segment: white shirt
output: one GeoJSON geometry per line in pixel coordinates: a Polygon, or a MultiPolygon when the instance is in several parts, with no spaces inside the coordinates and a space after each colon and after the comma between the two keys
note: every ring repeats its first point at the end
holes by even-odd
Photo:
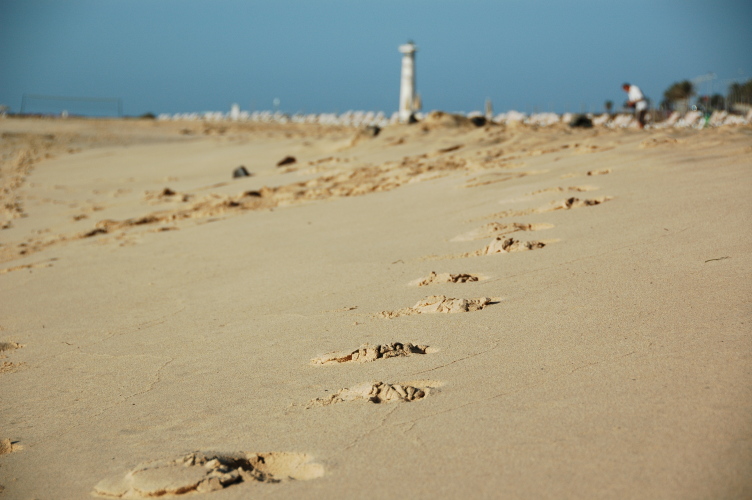
{"type": "Polygon", "coordinates": [[[647,108],[647,103],[641,90],[635,85],[630,85],[628,92],[628,100],[635,103],[635,108],[638,112],[647,108]]]}

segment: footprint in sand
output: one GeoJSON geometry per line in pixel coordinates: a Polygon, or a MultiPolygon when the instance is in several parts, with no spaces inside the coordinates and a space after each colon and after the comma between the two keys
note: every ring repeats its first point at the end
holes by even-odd
{"type": "Polygon", "coordinates": [[[18,349],[24,347],[24,346],[15,342],[9,341],[3,341],[5,342],[0,342],[0,352],[10,351],[18,349]]]}
{"type": "Polygon", "coordinates": [[[532,224],[514,223],[506,223],[493,222],[458,236],[452,238],[451,242],[458,242],[469,241],[488,238],[513,233],[519,231],[535,231],[549,229],[555,227],[551,224],[543,223],[532,224]]]}
{"type": "Polygon", "coordinates": [[[418,302],[415,306],[401,309],[394,311],[382,311],[376,316],[389,319],[409,315],[437,313],[459,313],[477,311],[484,309],[488,305],[496,303],[493,298],[484,297],[475,299],[471,299],[449,298],[443,295],[430,296],[418,302]]]}
{"type": "Polygon", "coordinates": [[[568,187],[556,187],[541,189],[527,194],[526,196],[531,196],[544,193],[573,191],[578,192],[586,192],[596,190],[599,188],[592,186],[570,186],[568,187]]]}
{"type": "Polygon", "coordinates": [[[665,137],[659,137],[646,139],[642,141],[639,146],[640,149],[645,149],[657,147],[663,145],[676,145],[684,142],[677,139],[663,136],[665,137]]]}
{"type": "Polygon", "coordinates": [[[525,216],[542,212],[547,210],[543,209],[535,209],[531,208],[531,209],[510,210],[506,210],[499,212],[486,216],[480,217],[480,219],[485,219],[494,218],[498,219],[510,217],[516,217],[525,216]]]}
{"type": "Polygon", "coordinates": [[[18,371],[25,367],[25,363],[16,363],[5,361],[0,366],[0,373],[13,373],[18,371]]]}
{"type": "MultiPolygon", "coordinates": [[[[13,266],[14,267],[0,269],[0,275],[15,271],[27,269],[44,268],[52,267],[52,262],[57,261],[57,258],[52,258],[38,263],[13,266]]],[[[0,351],[3,350],[0,344],[0,351]]]]}
{"type": "Polygon", "coordinates": [[[144,195],[144,199],[152,204],[162,202],[185,202],[189,201],[193,198],[193,194],[180,193],[173,190],[168,187],[164,187],[161,191],[146,191],[144,195]]]}
{"type": "Polygon", "coordinates": [[[16,442],[14,442],[7,438],[0,438],[0,455],[8,454],[22,450],[24,447],[16,442]]]}
{"type": "Polygon", "coordinates": [[[533,250],[543,248],[548,244],[560,240],[536,241],[523,241],[510,237],[499,235],[494,238],[488,245],[476,251],[459,254],[439,256],[430,256],[425,258],[431,260],[440,260],[464,258],[484,256],[498,254],[510,253],[533,250]]]}
{"type": "Polygon", "coordinates": [[[124,498],[147,498],[171,495],[208,492],[222,489],[241,482],[257,482],[276,483],[288,480],[309,480],[324,476],[324,467],[320,464],[311,462],[308,455],[296,453],[248,453],[244,452],[228,453],[204,452],[197,451],[172,460],[158,460],[141,464],[123,475],[117,475],[99,482],[94,488],[94,494],[105,497],[124,498]]]}
{"type": "Polygon", "coordinates": [[[352,387],[343,389],[327,397],[314,399],[308,403],[307,408],[330,405],[345,402],[368,402],[376,404],[402,402],[411,402],[425,398],[432,389],[439,387],[444,384],[436,381],[429,381],[423,380],[397,384],[391,384],[383,382],[365,382],[352,387]]]}
{"type": "Polygon", "coordinates": [[[559,210],[567,210],[573,208],[588,206],[594,206],[612,200],[614,197],[606,196],[590,199],[581,199],[574,197],[559,201],[553,201],[550,205],[536,209],[512,210],[508,210],[492,214],[483,218],[500,218],[524,216],[539,213],[544,213],[559,210]]]}
{"type": "Polygon", "coordinates": [[[602,169],[600,170],[596,170],[588,171],[586,175],[591,176],[603,175],[611,173],[611,169],[602,169]]]}
{"type": "Polygon", "coordinates": [[[441,273],[438,274],[432,271],[426,278],[419,278],[409,283],[409,286],[426,286],[434,284],[447,283],[458,283],[477,282],[482,278],[478,275],[474,274],[467,274],[463,273],[459,274],[441,273]]]}
{"type": "Polygon", "coordinates": [[[401,357],[410,356],[416,354],[420,355],[437,352],[438,349],[429,347],[425,345],[417,345],[410,343],[393,343],[373,346],[368,344],[362,346],[358,349],[351,352],[335,352],[329,353],[311,360],[311,364],[318,365],[322,365],[357,362],[362,363],[395,357],[401,357]]]}
{"type": "MultiPolygon", "coordinates": [[[[15,342],[9,341],[0,342],[0,359],[4,359],[7,358],[6,354],[2,354],[2,353],[18,349],[24,347],[24,346],[15,342]]],[[[7,361],[5,361],[0,364],[0,373],[12,373],[17,371],[24,367],[25,363],[15,363],[7,361]]]]}
{"type": "MultiPolygon", "coordinates": [[[[80,238],[85,238],[127,229],[139,226],[168,223],[191,219],[209,219],[230,213],[274,207],[278,205],[279,200],[269,200],[273,189],[265,187],[258,191],[247,191],[235,196],[211,194],[196,200],[187,206],[181,206],[172,210],[164,210],[143,216],[120,220],[105,219],[96,223],[95,228],[78,236],[80,238]]],[[[161,193],[168,193],[160,199],[169,199],[174,196],[181,201],[187,196],[186,201],[193,199],[188,195],[181,194],[166,188],[161,193]]]]}
{"type": "Polygon", "coordinates": [[[545,243],[538,241],[530,241],[524,242],[510,237],[506,238],[502,236],[498,236],[493,240],[487,246],[480,250],[462,255],[466,257],[490,255],[501,253],[508,253],[533,250],[545,247],[545,243]]]}
{"type": "Polygon", "coordinates": [[[491,173],[468,180],[462,187],[469,188],[479,187],[502,182],[510,180],[538,174],[545,173],[545,171],[535,171],[531,172],[505,173],[491,173]],[[494,177],[490,179],[486,177],[494,177]]]}
{"type": "Polygon", "coordinates": [[[581,199],[574,197],[569,198],[560,202],[554,204],[554,207],[550,210],[558,210],[576,208],[588,206],[595,206],[611,200],[613,197],[605,196],[591,199],[581,199]]]}

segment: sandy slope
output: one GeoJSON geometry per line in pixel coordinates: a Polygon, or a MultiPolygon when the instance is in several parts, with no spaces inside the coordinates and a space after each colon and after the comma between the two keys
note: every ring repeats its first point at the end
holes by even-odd
{"type": "Polygon", "coordinates": [[[572,498],[740,498],[752,496],[751,243],[752,130],[748,128],[661,132],[473,127],[443,119],[408,127],[391,127],[374,139],[350,130],[319,127],[101,121],[0,120],[3,206],[0,223],[0,402],[0,498],[86,498],[94,491],[133,498],[165,492],[210,498],[572,498]],[[233,180],[230,172],[241,164],[255,175],[233,180]],[[287,154],[298,158],[295,164],[275,167],[287,154]]]}

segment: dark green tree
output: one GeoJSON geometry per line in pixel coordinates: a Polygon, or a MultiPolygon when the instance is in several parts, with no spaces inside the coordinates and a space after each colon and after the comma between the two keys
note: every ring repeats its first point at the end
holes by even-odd
{"type": "Polygon", "coordinates": [[[683,100],[689,100],[695,93],[694,85],[688,80],[683,80],[685,81],[673,83],[664,93],[664,98],[668,101],[674,103],[683,100]]]}
{"type": "Polygon", "coordinates": [[[748,104],[752,103],[752,78],[745,83],[733,83],[729,88],[728,99],[730,103],[743,103],[748,104]]]}

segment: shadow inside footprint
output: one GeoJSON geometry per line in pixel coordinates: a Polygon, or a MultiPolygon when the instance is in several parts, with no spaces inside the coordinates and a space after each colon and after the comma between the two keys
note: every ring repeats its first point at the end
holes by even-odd
{"type": "Polygon", "coordinates": [[[595,206],[611,200],[613,198],[608,196],[604,196],[596,198],[588,199],[580,199],[576,197],[572,197],[557,203],[555,205],[551,210],[569,209],[590,206],[595,206]]]}
{"type": "Polygon", "coordinates": [[[426,277],[417,279],[413,281],[408,285],[413,286],[428,286],[433,284],[448,283],[462,283],[475,282],[479,281],[480,277],[474,274],[461,273],[457,274],[445,273],[437,273],[433,271],[426,277]]]}
{"type": "Polygon", "coordinates": [[[485,249],[481,250],[481,255],[489,255],[497,253],[508,253],[531,250],[537,249],[545,247],[544,242],[534,241],[520,242],[522,241],[512,238],[505,238],[500,236],[494,239],[485,249]]]}
{"type": "Polygon", "coordinates": [[[0,342],[0,352],[7,351],[9,351],[21,348],[24,346],[15,342],[0,342]]]}

